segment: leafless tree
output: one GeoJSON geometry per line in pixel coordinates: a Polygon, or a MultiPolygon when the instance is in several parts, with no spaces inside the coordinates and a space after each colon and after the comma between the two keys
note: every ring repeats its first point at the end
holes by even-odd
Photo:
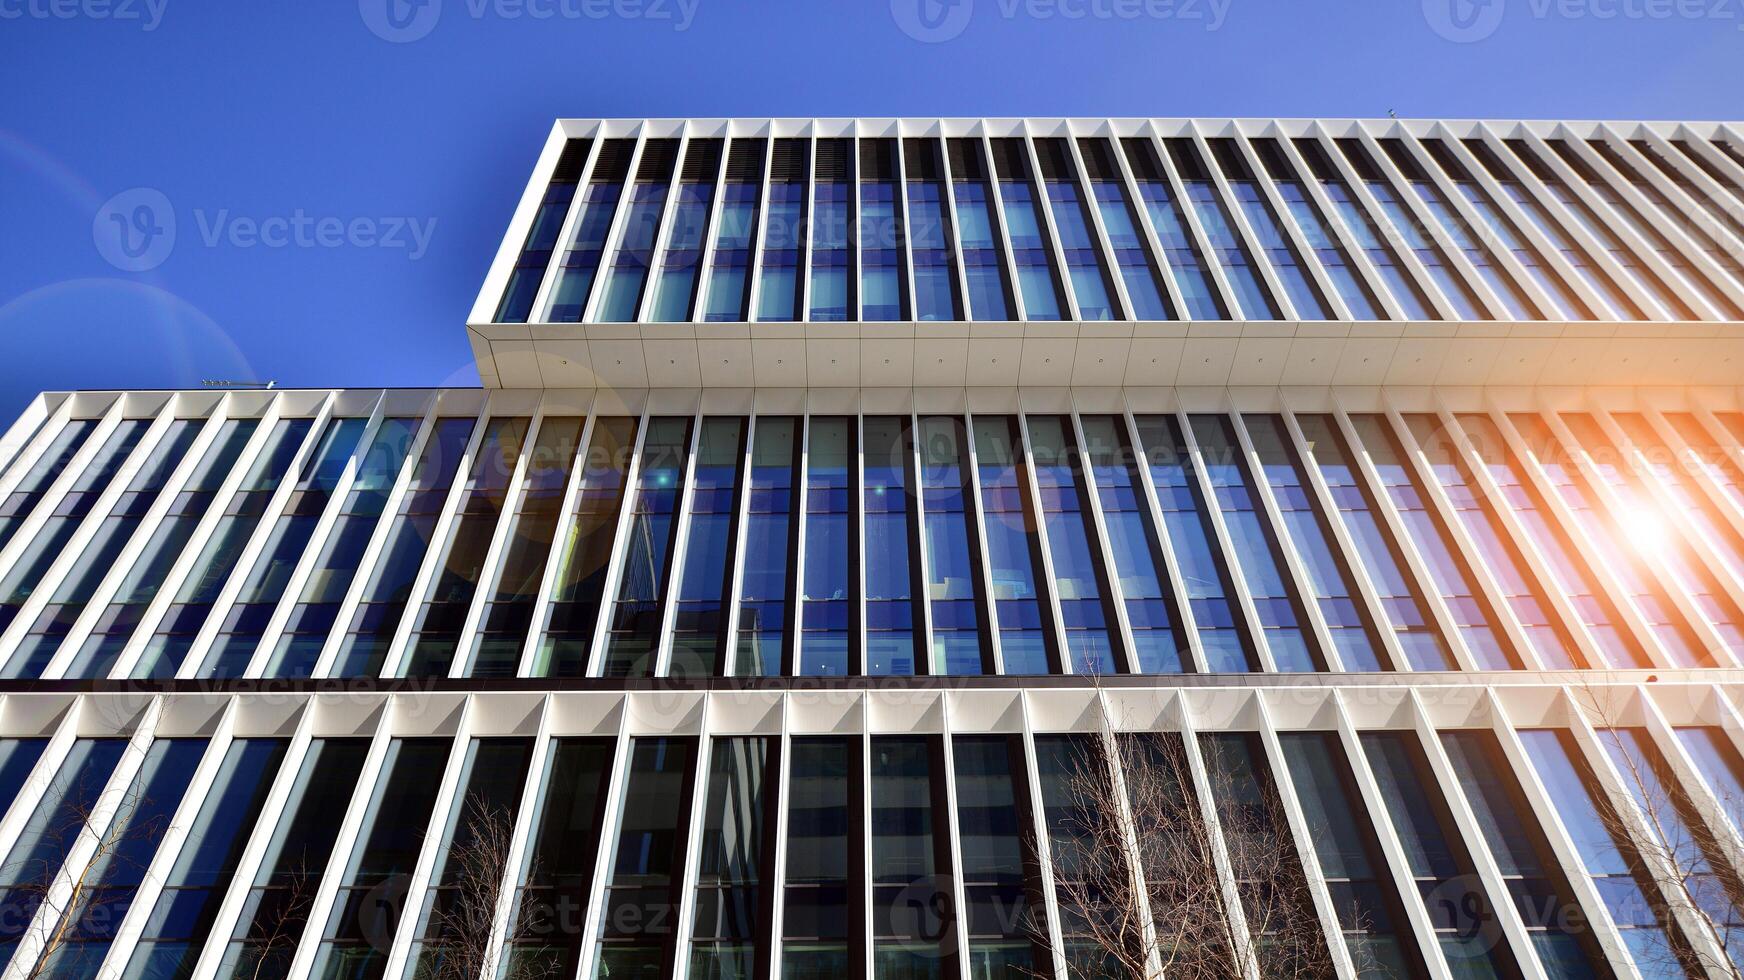
{"type": "Polygon", "coordinates": [[[35,947],[31,964],[22,974],[28,980],[54,975],[56,963],[81,936],[105,934],[120,923],[110,921],[116,910],[102,901],[104,888],[119,862],[130,860],[125,849],[130,840],[160,838],[167,822],[163,817],[139,818],[146,803],[138,786],[132,786],[106,814],[100,789],[72,786],[59,793],[51,789],[55,809],[36,840],[60,843],[22,861],[18,867],[6,869],[5,914],[28,924],[23,931],[24,942],[35,947]],[[87,849],[83,841],[93,840],[87,849]]]}
{"type": "Polygon", "coordinates": [[[1186,747],[1178,734],[1159,732],[1115,733],[1108,727],[1083,741],[1065,781],[1072,804],[1051,833],[1057,897],[1065,941],[1075,959],[1090,959],[1089,975],[1127,980],[1228,980],[1241,977],[1324,978],[1335,976],[1330,950],[1276,792],[1253,794],[1238,783],[1229,762],[1213,749],[1205,753],[1208,801],[1197,791],[1186,747]],[[1226,872],[1236,884],[1234,897],[1225,887],[1226,872]],[[1233,901],[1239,901],[1241,915],[1231,914],[1233,901]]]}
{"type": "MultiPolygon", "coordinates": [[[[479,980],[497,976],[497,965],[503,958],[503,944],[496,927],[512,845],[514,820],[506,809],[492,806],[476,796],[468,796],[436,893],[418,974],[419,980],[479,980]]],[[[555,956],[510,956],[502,980],[540,980],[557,972],[558,962],[555,956]]]]}
{"type": "Polygon", "coordinates": [[[1619,710],[1616,694],[1588,686],[1578,689],[1575,698],[1590,719],[1603,752],[1620,778],[1621,788],[1604,794],[1597,807],[1600,819],[1632,877],[1643,890],[1647,909],[1664,928],[1633,947],[1634,956],[1655,961],[1641,964],[1643,972],[1687,970],[1691,975],[1744,980],[1744,876],[1739,872],[1744,854],[1722,829],[1729,814],[1744,813],[1744,802],[1723,787],[1713,787],[1720,812],[1705,813],[1679,780],[1645,728],[1629,726],[1619,710]]]}
{"type": "MultiPolygon", "coordinates": [[[[277,905],[264,915],[257,912],[243,951],[244,957],[253,957],[253,965],[248,974],[249,980],[273,980],[287,973],[312,907],[321,876],[309,869],[305,860],[300,860],[295,869],[283,874],[283,884],[274,886],[262,896],[263,902],[269,899],[277,905]]],[[[231,976],[239,977],[245,965],[239,965],[231,976]]]]}

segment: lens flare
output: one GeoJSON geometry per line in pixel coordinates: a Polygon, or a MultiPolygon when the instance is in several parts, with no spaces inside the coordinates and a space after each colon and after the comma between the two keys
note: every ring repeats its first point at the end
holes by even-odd
{"type": "Polygon", "coordinates": [[[1624,534],[1638,553],[1646,557],[1656,559],[1662,557],[1671,550],[1673,537],[1671,529],[1663,515],[1651,508],[1635,507],[1626,514],[1622,523],[1624,534]]]}

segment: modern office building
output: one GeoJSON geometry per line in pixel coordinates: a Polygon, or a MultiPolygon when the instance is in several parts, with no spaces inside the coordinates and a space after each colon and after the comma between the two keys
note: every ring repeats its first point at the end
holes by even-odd
{"type": "MultiPolygon", "coordinates": [[[[690,977],[699,980],[1112,976],[1073,895],[1089,837],[1074,777],[1107,746],[1156,745],[1181,762],[1175,793],[1203,825],[1237,948],[1268,947],[1250,902],[1292,879],[1334,977],[1718,979],[1744,960],[1744,127],[1709,123],[1138,119],[561,120],[549,135],[467,322],[482,389],[83,391],[41,394],[0,447],[0,978],[690,977]],[[1275,814],[1276,874],[1243,873],[1238,813],[1275,814]],[[486,959],[444,974],[480,933],[486,959]]],[[[1196,818],[1149,823],[1117,792],[1108,819],[1139,826],[1134,855],[1196,818]]],[[[1136,904],[1134,943],[1170,926],[1154,886],[1136,904]]]]}

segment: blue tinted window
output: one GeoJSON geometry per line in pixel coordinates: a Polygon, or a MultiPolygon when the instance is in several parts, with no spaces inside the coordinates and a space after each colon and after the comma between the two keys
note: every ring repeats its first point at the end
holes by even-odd
{"type": "Polygon", "coordinates": [[[1041,564],[1035,506],[1031,501],[1016,418],[985,415],[974,419],[974,454],[978,469],[992,590],[992,608],[1006,674],[1043,674],[1052,672],[1057,656],[1050,633],[1045,593],[1040,592],[1041,564]]]}
{"type": "MultiPolygon", "coordinates": [[[[924,550],[933,639],[928,671],[939,674],[976,674],[987,671],[991,658],[985,647],[986,599],[981,593],[980,557],[972,524],[973,490],[966,431],[961,419],[953,417],[927,417],[920,420],[919,441],[924,550]]],[[[998,601],[1000,588],[996,585],[993,599],[998,601]]],[[[989,527],[998,520],[989,514],[989,527]]],[[[978,462],[986,461],[978,451],[978,462]]]]}
{"type": "Polygon", "coordinates": [[[692,419],[679,417],[650,419],[638,461],[637,484],[632,502],[615,603],[610,613],[602,676],[645,676],[653,674],[662,624],[666,586],[672,555],[673,535],[690,453],[692,419]]]}
{"type": "Polygon", "coordinates": [[[1255,669],[1245,619],[1236,601],[1228,565],[1215,545],[1215,530],[1199,486],[1195,465],[1176,419],[1165,416],[1144,416],[1137,419],[1138,432],[1170,546],[1173,551],[1186,589],[1186,598],[1211,672],[1242,672],[1255,669]]]}
{"type": "Polygon", "coordinates": [[[733,553],[733,532],[738,511],[740,476],[748,423],[742,418],[705,418],[698,440],[687,541],[684,546],[684,564],[678,578],[677,606],[673,618],[670,676],[706,676],[724,673],[726,648],[727,604],[732,599],[730,569],[733,553]]]}
{"type": "Polygon", "coordinates": [[[777,676],[783,672],[789,633],[790,569],[796,546],[798,493],[799,419],[788,417],[760,417],[754,422],[748,508],[741,574],[738,635],[734,671],[737,676],[777,676]]]}

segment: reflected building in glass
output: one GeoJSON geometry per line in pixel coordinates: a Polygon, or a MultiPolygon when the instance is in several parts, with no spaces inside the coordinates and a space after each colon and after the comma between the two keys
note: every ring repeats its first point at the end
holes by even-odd
{"type": "MultiPolygon", "coordinates": [[[[1153,833],[1200,818],[1214,829],[1207,862],[1239,943],[1275,948],[1254,896],[1293,879],[1330,973],[1349,980],[1720,978],[1744,964],[1744,202],[1744,127],[1710,123],[1152,119],[563,119],[553,127],[466,321],[480,388],[44,392],[0,441],[0,980],[358,980],[541,976],[713,980],[994,980],[1121,977],[1076,902],[1109,826],[1141,853],[1153,833]],[[1118,761],[1168,770],[1165,813],[1144,813],[1118,761]],[[1258,876],[1232,856],[1242,834],[1268,834],[1284,865],[1258,876]],[[1106,813],[1087,820],[1076,802],[1087,763],[1117,787],[1106,813]]],[[[1130,941],[1160,931],[1143,902],[1130,941]]]]}

